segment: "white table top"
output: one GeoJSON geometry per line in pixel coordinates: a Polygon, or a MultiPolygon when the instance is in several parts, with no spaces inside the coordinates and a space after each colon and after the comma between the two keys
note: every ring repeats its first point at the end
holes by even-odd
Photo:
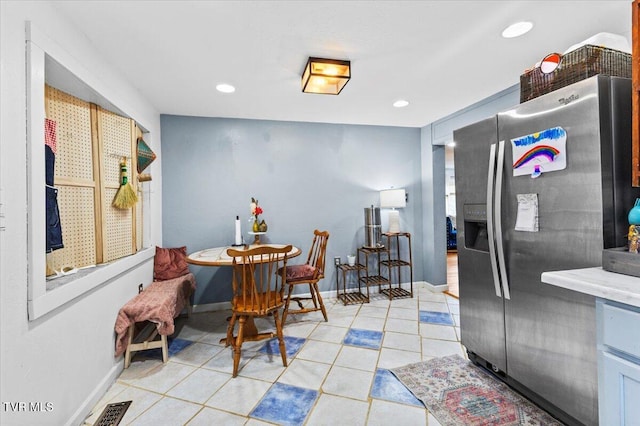
{"type": "Polygon", "coordinates": [[[640,278],[606,271],[600,267],[587,268],[561,271],[552,271],[542,273],[541,278],[542,282],[564,288],[633,306],[640,307],[640,278]]]}
{"type": "MultiPolygon", "coordinates": [[[[242,249],[242,247],[237,247],[225,246],[223,247],[218,247],[205,249],[191,254],[187,256],[187,262],[191,264],[206,266],[231,266],[234,259],[227,254],[227,249],[231,248],[242,249]]],[[[284,244],[262,244],[258,245],[252,244],[247,247],[250,249],[258,247],[266,247],[264,246],[280,248],[287,246],[284,244]]],[[[292,247],[292,250],[287,253],[287,258],[295,257],[301,254],[301,250],[296,247],[292,247]]]]}

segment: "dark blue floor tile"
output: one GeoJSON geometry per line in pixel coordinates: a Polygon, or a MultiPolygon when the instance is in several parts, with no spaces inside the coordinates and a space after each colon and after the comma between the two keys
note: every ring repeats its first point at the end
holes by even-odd
{"type": "Polygon", "coordinates": [[[381,345],[383,333],[378,331],[355,329],[351,328],[347,333],[343,341],[344,344],[354,346],[375,349],[379,349],[381,345]]]}
{"type": "MultiPolygon", "coordinates": [[[[303,338],[292,337],[288,336],[284,336],[287,357],[291,357],[297,353],[305,342],[307,340],[303,338]]],[[[265,345],[260,348],[259,351],[271,355],[280,355],[279,343],[277,338],[272,338],[265,343],[265,345]]]]}
{"type": "Polygon", "coordinates": [[[437,324],[442,325],[454,325],[453,319],[449,313],[442,312],[426,311],[419,311],[419,318],[420,322],[427,323],[437,324]]]}
{"type": "Polygon", "coordinates": [[[377,368],[375,376],[373,387],[370,394],[371,398],[381,399],[394,402],[422,407],[424,407],[423,403],[414,396],[389,370],[377,368]]]}
{"type": "Polygon", "coordinates": [[[302,425],[315,402],[318,396],[318,391],[298,387],[286,384],[276,382],[265,395],[256,407],[248,416],[282,425],[302,425]]]}

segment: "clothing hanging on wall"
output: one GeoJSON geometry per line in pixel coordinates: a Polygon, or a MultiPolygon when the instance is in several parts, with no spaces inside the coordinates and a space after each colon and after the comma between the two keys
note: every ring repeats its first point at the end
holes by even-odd
{"type": "Polygon", "coordinates": [[[64,247],[62,239],[62,233],[57,198],[58,189],[54,187],[55,160],[56,144],[56,122],[49,119],[45,119],[45,164],[46,218],[46,252],[48,253],[64,247]]]}
{"type": "Polygon", "coordinates": [[[54,155],[57,153],[57,122],[51,119],[45,118],[45,145],[50,147],[54,155]]]}

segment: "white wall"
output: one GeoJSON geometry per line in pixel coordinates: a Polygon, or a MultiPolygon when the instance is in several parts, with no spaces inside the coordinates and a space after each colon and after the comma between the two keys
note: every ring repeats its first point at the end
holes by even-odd
{"type": "MultiPolygon", "coordinates": [[[[0,425],[50,425],[79,424],[122,369],[122,361],[113,357],[114,341],[113,328],[118,309],[137,292],[137,283],[151,281],[152,260],[130,270],[31,323],[27,316],[27,224],[29,209],[27,205],[27,167],[25,63],[25,21],[30,21],[80,63],[103,89],[102,94],[150,131],[149,142],[156,153],[160,154],[160,115],[97,54],[87,40],[57,13],[51,2],[0,1],[0,82],[1,86],[0,109],[0,215],[1,392],[0,425]],[[40,403],[41,412],[33,409],[30,404],[40,403]]],[[[153,212],[150,218],[147,246],[161,243],[161,167],[159,158],[151,167],[153,177],[149,210],[153,212]]]]}

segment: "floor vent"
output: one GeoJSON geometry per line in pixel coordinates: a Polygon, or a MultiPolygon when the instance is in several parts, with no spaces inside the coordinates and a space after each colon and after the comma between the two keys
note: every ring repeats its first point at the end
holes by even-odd
{"type": "Polygon", "coordinates": [[[116,403],[108,404],[98,419],[94,424],[94,426],[117,426],[120,422],[124,416],[132,401],[125,401],[116,403]]]}

